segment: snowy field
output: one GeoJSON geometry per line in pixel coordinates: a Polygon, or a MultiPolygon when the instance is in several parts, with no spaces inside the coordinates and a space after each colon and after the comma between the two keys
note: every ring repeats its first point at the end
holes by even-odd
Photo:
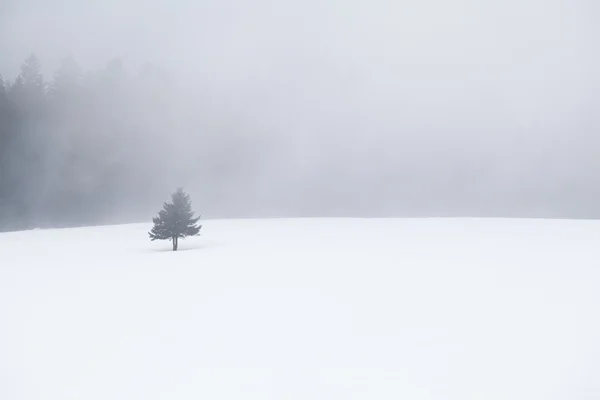
{"type": "Polygon", "coordinates": [[[180,252],[170,252],[170,242],[150,243],[146,233],[152,224],[56,230],[42,230],[0,234],[0,400],[241,400],[402,399],[471,400],[600,399],[600,221],[576,221],[477,219],[294,219],[203,221],[203,236],[180,242],[180,252]]]}

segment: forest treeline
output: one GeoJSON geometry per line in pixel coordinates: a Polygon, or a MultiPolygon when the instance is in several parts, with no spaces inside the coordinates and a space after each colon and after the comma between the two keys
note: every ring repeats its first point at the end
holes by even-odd
{"type": "Polygon", "coordinates": [[[149,64],[134,70],[117,58],[92,71],[84,71],[72,57],[65,58],[53,73],[44,75],[41,61],[32,54],[21,64],[18,76],[0,78],[0,230],[13,230],[147,221],[175,188],[184,187],[192,194],[203,217],[328,216],[472,216],[598,218],[596,147],[597,118],[590,116],[582,126],[570,130],[570,125],[540,126],[539,131],[525,132],[517,141],[519,120],[508,115],[506,133],[491,135],[504,127],[484,124],[477,135],[461,137],[450,123],[417,129],[402,128],[400,117],[381,121],[365,119],[371,111],[321,100],[319,91],[261,90],[268,84],[278,86],[267,79],[245,84],[216,79],[200,70],[187,75],[171,75],[168,70],[149,64]]]}
{"type": "Polygon", "coordinates": [[[233,149],[231,138],[221,132],[216,138],[204,140],[201,147],[188,142],[192,136],[196,138],[207,129],[193,123],[200,118],[192,106],[182,109],[167,74],[163,70],[148,65],[135,72],[130,72],[118,58],[96,71],[84,72],[73,58],[65,58],[50,79],[43,75],[41,61],[33,53],[21,65],[19,75],[13,79],[0,78],[0,230],[14,230],[41,227],[61,227],[133,220],[145,215],[144,204],[153,204],[152,208],[177,185],[183,183],[182,171],[192,171],[200,181],[204,172],[207,180],[223,178],[233,162],[241,160],[241,155],[233,149]],[[211,154],[210,162],[201,155],[211,154]],[[114,214],[121,209],[121,215],[114,214]]]}

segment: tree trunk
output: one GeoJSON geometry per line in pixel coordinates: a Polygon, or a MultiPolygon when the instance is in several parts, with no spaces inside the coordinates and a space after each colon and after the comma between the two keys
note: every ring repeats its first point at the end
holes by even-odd
{"type": "Polygon", "coordinates": [[[173,241],[172,239],[173,245],[173,251],[177,251],[178,247],[178,237],[173,237],[173,241]]]}

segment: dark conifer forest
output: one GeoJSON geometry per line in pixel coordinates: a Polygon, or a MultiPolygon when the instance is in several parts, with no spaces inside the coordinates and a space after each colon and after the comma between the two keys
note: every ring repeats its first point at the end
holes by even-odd
{"type": "Polygon", "coordinates": [[[235,136],[238,131],[221,126],[211,126],[210,135],[205,126],[193,125],[194,121],[203,119],[201,105],[192,104],[187,108],[181,108],[181,99],[186,97],[186,93],[176,91],[175,84],[165,71],[151,65],[134,70],[127,68],[120,59],[109,60],[105,66],[93,71],[84,71],[73,58],[67,57],[50,77],[44,74],[42,62],[34,53],[21,63],[19,75],[11,79],[0,76],[0,230],[14,230],[50,227],[63,227],[147,220],[156,206],[179,184],[202,183],[208,193],[207,200],[220,196],[217,182],[230,178],[231,163],[244,163],[243,139],[235,136]],[[208,138],[191,146],[188,139],[204,135],[208,138]]]}
{"type": "Polygon", "coordinates": [[[494,71],[485,69],[490,79],[469,81],[470,69],[448,77],[449,86],[436,83],[434,74],[405,75],[394,67],[384,76],[366,66],[356,77],[349,77],[351,62],[329,65],[318,57],[303,65],[301,54],[288,57],[274,51],[286,61],[268,58],[253,66],[253,56],[238,62],[228,61],[225,50],[220,56],[195,55],[189,66],[162,56],[147,64],[141,56],[134,65],[128,57],[89,62],[84,69],[75,57],[53,56],[49,67],[33,53],[0,77],[0,231],[148,221],[175,188],[186,187],[204,218],[241,217],[483,217],[600,218],[600,170],[597,157],[600,145],[597,86],[585,83],[591,76],[552,70],[555,78],[529,81],[494,79],[494,71]],[[551,85],[577,78],[579,85],[565,85],[565,97],[551,85]],[[382,78],[381,85],[369,80],[382,78]]]}

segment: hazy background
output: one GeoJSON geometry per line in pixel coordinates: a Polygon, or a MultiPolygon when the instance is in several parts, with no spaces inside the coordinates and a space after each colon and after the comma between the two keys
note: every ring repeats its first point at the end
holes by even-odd
{"type": "MultiPolygon", "coordinates": [[[[94,223],[149,219],[175,187],[182,185],[190,191],[196,208],[205,217],[310,216],[461,216],[600,217],[600,6],[596,0],[443,0],[395,1],[309,0],[298,1],[188,0],[0,0],[0,71],[8,81],[18,76],[20,63],[33,51],[39,58],[48,81],[65,56],[72,56],[84,71],[99,71],[115,58],[120,58],[127,73],[135,75],[149,63],[162,72],[160,83],[131,102],[123,92],[115,124],[121,124],[115,144],[126,149],[128,191],[117,192],[94,223]],[[147,103],[156,100],[156,112],[148,112],[147,103]]],[[[73,120],[85,120],[86,112],[98,112],[100,102],[72,114],[73,120]]],[[[100,135],[111,135],[111,126],[96,126],[100,135]]],[[[57,175],[44,180],[51,187],[57,175]]],[[[37,203],[44,203],[44,195],[36,195],[37,203]]],[[[46,171],[56,164],[48,160],[46,171]]],[[[77,140],[93,140],[84,135],[77,140]]]]}

